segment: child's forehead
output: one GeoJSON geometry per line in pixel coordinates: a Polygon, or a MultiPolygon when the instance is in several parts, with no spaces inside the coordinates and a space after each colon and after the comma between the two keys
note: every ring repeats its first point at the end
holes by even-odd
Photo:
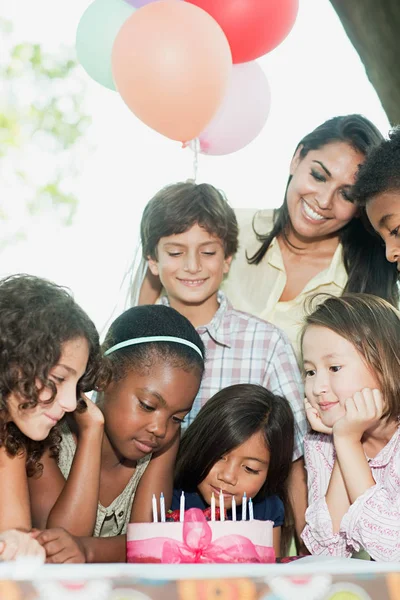
{"type": "Polygon", "coordinates": [[[216,235],[215,233],[196,223],[183,232],[177,233],[172,233],[171,235],[160,237],[159,244],[163,246],[170,244],[183,245],[198,245],[214,243],[223,245],[223,240],[216,235]]]}
{"type": "Polygon", "coordinates": [[[383,212],[392,211],[398,212],[400,209],[400,189],[395,189],[393,190],[386,190],[376,194],[369,199],[367,203],[367,211],[372,208],[377,209],[383,212]]]}
{"type": "Polygon", "coordinates": [[[329,327],[322,325],[313,324],[306,327],[302,341],[303,348],[311,349],[314,354],[320,354],[326,351],[326,348],[334,348],[339,351],[343,351],[348,349],[349,345],[352,346],[351,342],[329,327]]]}

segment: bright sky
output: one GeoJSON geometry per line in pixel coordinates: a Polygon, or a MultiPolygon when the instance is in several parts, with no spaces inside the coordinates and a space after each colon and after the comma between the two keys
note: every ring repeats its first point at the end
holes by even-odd
{"type": "MultiPolygon", "coordinates": [[[[68,228],[54,227],[54,222],[43,217],[31,225],[28,240],[1,251],[1,275],[15,272],[27,272],[49,278],[72,289],[77,300],[101,329],[122,297],[119,287],[135,252],[138,226],[143,206],[158,189],[169,183],[193,177],[193,152],[149,129],[132,114],[117,94],[90,80],[82,69],[82,77],[87,79],[86,111],[92,116],[92,122],[87,135],[90,149],[81,164],[81,173],[74,183],[74,192],[79,199],[79,207],[73,226],[68,228]]],[[[269,80],[272,97],[272,107],[266,126],[257,139],[238,153],[220,157],[199,156],[198,181],[209,182],[224,190],[233,206],[275,207],[281,204],[290,160],[299,139],[320,123],[335,115],[359,112],[368,117],[386,134],[389,124],[376,93],[368,81],[363,67],[328,0],[300,0],[300,11],[294,28],[286,40],[275,50],[258,61],[269,80]]],[[[0,14],[13,22],[16,42],[33,41],[42,43],[46,50],[56,50],[61,44],[74,46],[77,23],[91,0],[0,0],[0,14]]],[[[0,180],[0,199],[12,193],[0,180]]]]}

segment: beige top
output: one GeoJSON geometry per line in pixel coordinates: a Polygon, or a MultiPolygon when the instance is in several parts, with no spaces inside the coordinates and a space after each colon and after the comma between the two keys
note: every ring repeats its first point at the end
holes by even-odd
{"type": "MultiPolygon", "coordinates": [[[[151,453],[138,461],[135,471],[126,487],[118,497],[106,508],[99,502],[93,537],[110,537],[126,533],[127,527],[130,520],[131,509],[138,484],[151,459],[151,453]]],[[[65,479],[68,477],[76,449],[76,445],[75,440],[67,424],[64,423],[61,430],[62,437],[61,446],[58,462],[61,471],[65,479]]]]}
{"type": "Polygon", "coordinates": [[[225,280],[222,287],[228,298],[236,309],[253,314],[276,325],[286,332],[295,350],[297,356],[300,357],[300,334],[306,310],[306,301],[312,294],[322,292],[337,296],[341,295],[347,281],[347,274],[343,263],[342,248],[340,244],[335,252],[329,267],[312,278],[297,297],[287,302],[279,301],[285,287],[287,278],[282,256],[278,242],[274,239],[262,261],[257,266],[247,264],[246,253],[250,258],[260,246],[252,227],[253,218],[255,217],[254,226],[257,232],[264,234],[271,231],[273,223],[273,210],[235,209],[239,227],[239,250],[232,263],[229,275],[225,280]]]}

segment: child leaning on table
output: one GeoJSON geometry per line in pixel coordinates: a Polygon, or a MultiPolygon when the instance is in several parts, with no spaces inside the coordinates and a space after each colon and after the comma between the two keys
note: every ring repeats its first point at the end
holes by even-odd
{"type": "Polygon", "coordinates": [[[232,503],[234,497],[237,507],[236,519],[241,520],[241,508],[244,492],[248,500],[252,499],[254,519],[274,521],[273,544],[277,556],[286,556],[293,531],[292,513],[288,499],[288,480],[292,462],[294,431],[293,413],[287,400],[273,394],[261,386],[252,384],[239,384],[223,389],[209,400],[183,435],[180,445],[175,470],[175,486],[172,503],[172,510],[179,509],[181,492],[185,492],[185,509],[194,508],[206,509],[211,503],[212,493],[215,498],[216,506],[219,507],[219,494],[222,490],[228,518],[232,518],[232,503]]]}
{"type": "Polygon", "coordinates": [[[400,397],[399,392],[400,370],[400,313],[384,300],[368,294],[346,294],[338,298],[330,297],[307,318],[302,340],[302,349],[304,362],[307,416],[315,433],[309,433],[305,440],[305,455],[309,488],[309,507],[306,513],[306,527],[301,535],[310,553],[349,557],[355,552],[363,549],[376,561],[400,561],[400,397]]]}
{"type": "Polygon", "coordinates": [[[25,532],[14,529],[0,533],[0,561],[10,561],[27,557],[35,558],[39,562],[44,562],[46,555],[44,548],[43,548],[34,537],[38,534],[25,532]]]}
{"type": "Polygon", "coordinates": [[[204,368],[204,347],[198,334],[186,317],[169,307],[158,305],[131,307],[112,323],[102,347],[111,367],[111,380],[98,394],[95,418],[87,424],[85,439],[70,419],[63,424],[58,464],[48,456],[43,458],[43,475],[31,482],[32,510],[36,526],[42,528],[51,527],[53,531],[43,531],[37,539],[46,547],[48,562],[124,562],[126,558],[126,530],[129,522],[150,520],[152,493],[164,493],[167,507],[171,501],[174,465],[179,442],[181,424],[191,407],[198,390],[204,368]],[[60,511],[52,508],[57,497],[64,492],[68,497],[60,511]],[[85,469],[84,452],[88,452],[97,463],[91,465],[90,474],[85,469]]]}

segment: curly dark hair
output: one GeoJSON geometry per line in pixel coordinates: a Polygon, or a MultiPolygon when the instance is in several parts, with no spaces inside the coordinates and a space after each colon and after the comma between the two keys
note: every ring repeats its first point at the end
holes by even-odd
{"type": "Polygon", "coordinates": [[[190,342],[199,348],[202,357],[192,348],[186,345],[169,341],[143,342],[139,344],[129,345],[111,353],[108,358],[111,364],[112,380],[117,381],[125,377],[126,373],[133,369],[139,372],[146,372],[159,360],[170,363],[174,367],[197,372],[200,380],[204,371],[204,360],[205,352],[204,345],[198,333],[189,320],[173,308],[162,305],[145,305],[130,308],[120,315],[111,325],[103,345],[104,353],[113,346],[127,340],[139,338],[147,338],[151,336],[165,336],[178,338],[190,342]]]}
{"type": "MultiPolygon", "coordinates": [[[[358,218],[354,218],[344,227],[338,231],[339,238],[343,248],[343,259],[348,278],[344,292],[369,293],[384,298],[396,307],[399,301],[398,275],[395,264],[391,264],[386,259],[385,252],[382,242],[370,225],[363,207],[358,218]]],[[[380,145],[384,138],[377,128],[364,116],[356,114],[342,116],[338,116],[324,122],[302,139],[297,146],[295,152],[301,147],[300,158],[304,158],[309,151],[318,149],[330,143],[344,142],[348,144],[366,157],[375,155],[374,150],[380,145]]],[[[262,244],[253,256],[248,258],[249,264],[256,265],[261,262],[273,240],[281,233],[285,238],[290,222],[286,195],[291,179],[291,175],[288,180],[283,205],[274,213],[274,225],[270,232],[264,233],[255,231],[257,239],[262,244]]],[[[353,186],[350,194],[353,201],[353,186]]],[[[372,166],[373,158],[367,163],[372,166]]]]}
{"type": "Polygon", "coordinates": [[[189,230],[193,225],[197,224],[205,229],[210,235],[214,235],[222,241],[224,246],[225,257],[233,256],[237,252],[238,246],[238,227],[236,215],[222,192],[210,184],[206,183],[197,184],[190,181],[168,185],[161,190],[146,204],[141,221],[140,231],[143,253],[143,257],[157,259],[157,245],[160,238],[183,233],[189,230]]]}
{"type": "Polygon", "coordinates": [[[380,194],[387,192],[395,191],[400,193],[400,126],[389,132],[389,139],[385,140],[376,148],[371,152],[368,158],[361,166],[358,173],[357,179],[352,191],[352,196],[359,206],[365,206],[369,200],[380,194]]]}
{"type": "Polygon", "coordinates": [[[54,401],[57,391],[56,385],[49,377],[50,371],[59,361],[64,343],[82,336],[88,341],[89,355],[86,371],[78,384],[77,394],[105,385],[109,378],[108,370],[101,356],[99,337],[95,326],[88,316],[76,303],[68,290],[46,280],[31,275],[19,274],[0,280],[0,446],[4,447],[9,455],[26,454],[26,466],[28,477],[42,470],[39,460],[48,448],[52,457],[57,458],[61,439],[57,427],[53,428],[47,438],[42,441],[34,441],[25,436],[13,422],[9,421],[8,402],[11,394],[16,394],[21,400],[19,409],[23,410],[37,406],[43,389],[50,390],[51,396],[46,402],[50,403],[54,401]]]}

